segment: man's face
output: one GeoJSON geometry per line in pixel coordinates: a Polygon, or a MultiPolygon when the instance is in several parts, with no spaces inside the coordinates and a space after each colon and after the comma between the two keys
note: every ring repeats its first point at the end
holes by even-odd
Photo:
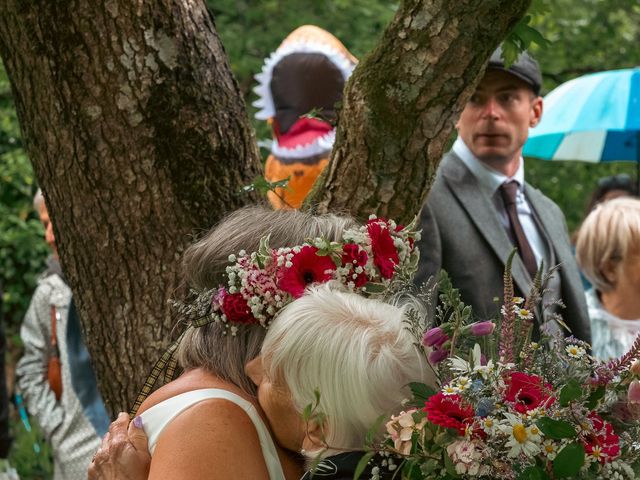
{"type": "Polygon", "coordinates": [[[57,257],[57,251],[53,229],[46,206],[43,202],[40,208],[39,215],[40,220],[45,230],[45,240],[52,250],[57,257]]]}
{"type": "Polygon", "coordinates": [[[519,158],[522,147],[528,136],[528,129],[539,123],[542,113],[542,99],[534,94],[526,83],[513,75],[499,70],[489,69],[480,83],[476,91],[465,107],[457,124],[458,133],[467,146],[478,159],[490,164],[500,164],[519,158]]]}

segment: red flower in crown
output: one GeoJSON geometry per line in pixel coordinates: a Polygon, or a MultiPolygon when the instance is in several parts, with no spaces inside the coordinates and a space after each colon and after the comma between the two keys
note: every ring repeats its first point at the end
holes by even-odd
{"type": "Polygon", "coordinates": [[[223,295],[221,303],[221,309],[228,321],[232,323],[249,324],[255,323],[256,320],[243,296],[239,293],[231,294],[227,293],[223,295]]]}
{"type": "Polygon", "coordinates": [[[317,255],[318,248],[308,245],[301,248],[299,252],[294,254],[293,258],[290,261],[292,266],[283,268],[281,275],[278,281],[278,287],[282,290],[290,294],[295,298],[301,297],[304,293],[305,288],[309,285],[315,283],[323,283],[328,281],[333,278],[333,272],[336,268],[335,262],[328,256],[323,256],[317,255]]]}
{"type": "Polygon", "coordinates": [[[473,407],[465,403],[459,395],[445,395],[440,391],[427,400],[423,409],[427,413],[427,417],[430,422],[436,425],[457,430],[460,435],[464,435],[467,425],[472,424],[474,413],[473,407]]]}
{"type": "Polygon", "coordinates": [[[399,256],[392,237],[390,233],[390,228],[389,224],[386,220],[379,218],[368,220],[367,227],[368,233],[371,240],[371,244],[374,260],[374,264],[379,270],[383,278],[391,279],[395,271],[395,267],[399,262],[399,256]]]}
{"type": "Polygon", "coordinates": [[[544,384],[541,378],[535,375],[530,375],[520,372],[513,372],[508,381],[508,388],[505,395],[504,400],[513,404],[516,411],[520,413],[525,413],[540,406],[548,407],[556,400],[548,394],[552,389],[551,384],[544,384]]]}
{"type": "Polygon", "coordinates": [[[343,247],[343,253],[341,258],[342,262],[342,267],[351,267],[349,271],[349,281],[353,281],[357,288],[361,287],[367,283],[368,278],[364,271],[364,267],[368,260],[368,253],[357,244],[345,244],[343,247]],[[355,272],[355,268],[362,267],[363,271],[360,273],[355,272]]]}
{"type": "Polygon", "coordinates": [[[593,428],[593,432],[583,437],[583,444],[587,454],[595,457],[603,464],[614,460],[620,453],[620,441],[619,436],[614,433],[613,427],[610,423],[606,422],[598,415],[594,411],[587,416],[592,422],[593,428]]]}

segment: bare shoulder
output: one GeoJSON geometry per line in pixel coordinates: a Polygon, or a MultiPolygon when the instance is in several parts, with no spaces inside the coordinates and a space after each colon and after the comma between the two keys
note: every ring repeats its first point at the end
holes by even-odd
{"type": "Polygon", "coordinates": [[[201,369],[195,369],[184,373],[176,379],[163,386],[151,394],[141,405],[137,413],[139,414],[155,405],[180,394],[194,390],[210,388],[219,388],[231,391],[237,392],[237,387],[221,380],[214,375],[201,369]]]}
{"type": "Polygon", "coordinates": [[[263,457],[258,435],[251,419],[241,407],[227,400],[221,399],[210,399],[201,402],[183,412],[166,427],[159,439],[152,460],[149,479],[169,478],[176,479],[196,478],[206,480],[237,478],[268,479],[268,473],[263,457]]]}

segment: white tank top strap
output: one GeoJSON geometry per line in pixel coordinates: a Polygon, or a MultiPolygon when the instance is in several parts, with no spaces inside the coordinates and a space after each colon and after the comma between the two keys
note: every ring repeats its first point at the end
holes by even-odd
{"type": "Polygon", "coordinates": [[[213,399],[221,399],[229,401],[241,407],[251,419],[256,429],[269,475],[270,480],[284,480],[284,473],[278,457],[277,451],[270,434],[262,419],[253,404],[238,395],[226,390],[212,388],[189,391],[167,399],[153,406],[141,414],[144,429],[148,439],[149,452],[152,456],[157,442],[162,432],[173,419],[189,408],[202,401],[213,399]]]}

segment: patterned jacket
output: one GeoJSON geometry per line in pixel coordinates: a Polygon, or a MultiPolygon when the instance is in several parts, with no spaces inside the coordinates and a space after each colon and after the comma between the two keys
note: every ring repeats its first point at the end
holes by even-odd
{"type": "Polygon", "coordinates": [[[22,392],[29,412],[38,422],[52,446],[54,458],[54,480],[86,480],[89,462],[100,444],[100,439],[84,413],[72,386],[67,353],[66,334],[69,305],[71,300],[71,291],[59,275],[52,273],[41,278],[33,296],[21,329],[21,337],[24,344],[24,354],[17,365],[18,386],[22,392]],[[50,389],[46,378],[51,332],[51,308],[52,304],[60,315],[56,326],[62,373],[63,392],[59,403],[50,389]]]}

